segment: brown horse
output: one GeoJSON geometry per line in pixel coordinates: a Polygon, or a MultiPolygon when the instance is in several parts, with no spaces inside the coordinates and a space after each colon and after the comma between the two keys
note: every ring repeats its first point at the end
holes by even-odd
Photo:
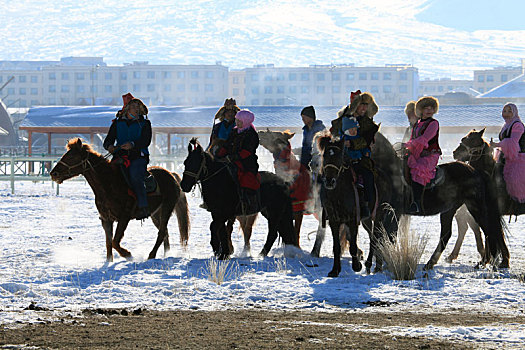
{"type": "MultiPolygon", "coordinates": [[[[61,158],[50,173],[52,180],[60,184],[64,181],[79,175],[83,175],[91,187],[95,195],[95,201],[106,237],[107,261],[113,261],[112,247],[124,258],[131,259],[131,253],[119,245],[130,220],[136,218],[137,208],[135,197],[130,193],[119,165],[113,164],[100,154],[94,151],[89,144],[82,143],[81,139],[77,138],[70,141],[67,146],[67,151],[61,158]],[[113,225],[114,221],[118,222],[114,237],[113,235],[113,225]]],[[[158,249],[163,242],[165,255],[169,250],[170,246],[167,225],[174,209],[178,219],[181,245],[186,246],[189,236],[189,214],[186,198],[180,188],[180,177],[175,178],[169,171],[160,167],[149,167],[149,171],[156,180],[157,188],[154,192],[148,194],[148,200],[152,221],[158,229],[158,236],[155,244],[147,259],[154,259],[158,249]]]]}

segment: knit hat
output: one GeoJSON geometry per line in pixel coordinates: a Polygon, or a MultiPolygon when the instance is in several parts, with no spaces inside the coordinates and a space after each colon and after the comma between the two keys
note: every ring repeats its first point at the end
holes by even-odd
{"type": "Polygon", "coordinates": [[[301,114],[313,119],[314,120],[316,120],[316,116],[314,107],[312,106],[307,106],[302,109],[301,114]]]}
{"type": "Polygon", "coordinates": [[[359,125],[357,120],[353,117],[344,117],[342,120],[342,128],[343,132],[344,132],[349,129],[354,128],[359,128],[359,125]]]}
{"type": "Polygon", "coordinates": [[[249,128],[250,127],[254,129],[255,131],[255,128],[252,123],[253,123],[254,119],[254,114],[250,111],[246,109],[243,109],[236,113],[235,119],[239,119],[243,122],[243,126],[242,129],[237,128],[237,129],[239,133],[249,128]]]}

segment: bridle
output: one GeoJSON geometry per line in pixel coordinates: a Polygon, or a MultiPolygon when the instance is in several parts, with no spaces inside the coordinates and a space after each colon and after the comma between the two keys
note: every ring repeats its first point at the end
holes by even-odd
{"type": "Polygon", "coordinates": [[[335,148],[339,151],[341,152],[341,165],[337,166],[333,164],[329,164],[323,165],[321,169],[321,174],[324,176],[327,168],[333,168],[336,170],[337,174],[335,178],[339,178],[340,175],[342,171],[347,169],[348,167],[344,165],[343,159],[344,155],[344,153],[341,147],[334,145],[332,145],[327,147],[323,153],[324,153],[329,150],[327,149],[335,148]]]}
{"type": "Polygon", "coordinates": [[[193,172],[188,170],[184,170],[183,175],[184,176],[185,175],[195,179],[196,184],[205,182],[214,176],[227,167],[226,163],[216,171],[210,175],[206,176],[202,179],[201,180],[201,175],[207,175],[208,173],[208,168],[206,164],[206,155],[202,153],[202,159],[199,168],[197,172],[193,172]]]}
{"type": "Polygon", "coordinates": [[[484,154],[484,151],[487,146],[488,145],[484,142],[479,146],[470,146],[466,145],[464,141],[462,140],[460,144],[461,145],[467,150],[467,155],[468,153],[469,158],[467,162],[475,161],[479,160],[484,154]]]}

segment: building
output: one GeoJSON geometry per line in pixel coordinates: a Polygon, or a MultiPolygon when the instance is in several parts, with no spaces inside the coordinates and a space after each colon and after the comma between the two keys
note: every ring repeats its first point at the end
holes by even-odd
{"type": "Polygon", "coordinates": [[[246,87],[246,77],[245,70],[231,70],[229,73],[229,96],[235,98],[238,105],[246,105],[246,97],[245,93],[246,87]]]}
{"type": "Polygon", "coordinates": [[[427,78],[427,79],[419,81],[418,95],[419,97],[428,95],[437,96],[441,96],[447,93],[452,92],[459,92],[466,93],[473,96],[477,95],[473,88],[473,80],[453,80],[449,78],[445,78],[435,79],[431,80],[427,78]]]}
{"type": "Polygon", "coordinates": [[[8,107],[29,107],[39,105],[117,105],[122,104],[121,95],[130,92],[148,105],[184,105],[188,106],[205,105],[216,105],[222,103],[228,94],[228,68],[218,62],[214,65],[150,65],[146,62],[135,62],[118,66],[107,66],[102,57],[67,57],[57,61],[0,61],[0,95],[8,107]]]}
{"type": "MultiPolygon", "coordinates": [[[[299,106],[312,104],[318,106],[340,106],[349,103],[349,93],[358,89],[371,92],[379,104],[386,105],[404,105],[407,101],[417,97],[419,76],[418,69],[408,65],[387,65],[383,67],[356,67],[352,64],[334,65],[314,65],[307,67],[278,67],[270,65],[257,65],[251,68],[244,69],[245,79],[245,100],[247,105],[281,106],[286,105],[299,106]]],[[[234,98],[241,97],[241,95],[232,94],[234,98]]]]}
{"type": "Polygon", "coordinates": [[[475,90],[482,94],[491,90],[513,79],[522,74],[522,67],[495,67],[495,68],[483,70],[474,70],[474,90],[475,90]]]}

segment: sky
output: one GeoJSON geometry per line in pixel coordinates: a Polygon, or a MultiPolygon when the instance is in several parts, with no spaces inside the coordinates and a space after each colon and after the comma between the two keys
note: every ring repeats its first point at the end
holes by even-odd
{"type": "Polygon", "coordinates": [[[326,1],[322,0],[254,0],[250,2],[193,0],[135,0],[129,3],[115,0],[94,1],[2,0],[0,42],[5,48],[0,54],[0,60],[55,60],[70,56],[102,56],[109,65],[121,65],[126,62],[147,61],[151,64],[214,64],[218,61],[233,69],[272,63],[276,66],[307,66],[311,64],[336,64],[353,63],[359,66],[381,66],[392,63],[409,63],[419,68],[421,78],[450,77],[460,79],[472,79],[473,70],[502,66],[520,66],[520,58],[525,58],[525,25],[522,19],[525,8],[525,2],[518,0],[501,1],[403,0],[326,1]]]}

